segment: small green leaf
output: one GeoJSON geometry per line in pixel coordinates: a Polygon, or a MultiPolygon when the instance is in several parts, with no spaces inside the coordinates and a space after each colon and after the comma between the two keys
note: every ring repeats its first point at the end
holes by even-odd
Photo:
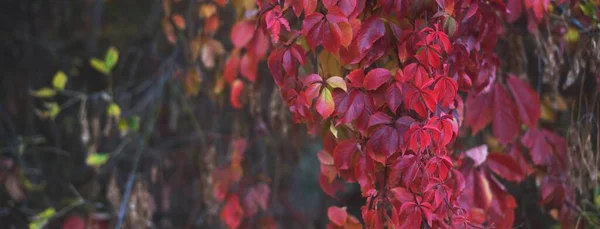
{"type": "Polygon", "coordinates": [[[118,104],[114,103],[110,103],[107,109],[107,111],[108,115],[112,117],[119,118],[121,113],[121,110],[118,104]]]}
{"type": "Polygon", "coordinates": [[[136,132],[139,130],[140,124],[140,117],[138,116],[132,116],[129,121],[129,125],[132,130],[136,132]]]}
{"type": "Polygon", "coordinates": [[[110,70],[112,70],[118,61],[119,54],[118,50],[114,47],[110,47],[108,51],[106,53],[104,63],[106,67],[110,70]]]}
{"type": "Polygon", "coordinates": [[[56,210],[53,208],[47,208],[47,209],[35,216],[35,217],[29,225],[29,229],[42,229],[48,222],[56,213],[56,210]]]}
{"type": "Polygon", "coordinates": [[[56,96],[56,91],[53,89],[48,87],[44,87],[39,89],[35,91],[33,91],[32,90],[31,95],[39,98],[49,98],[54,96],[55,94],[56,96]]]}
{"type": "Polygon", "coordinates": [[[52,83],[53,87],[58,91],[59,91],[63,90],[68,80],[67,75],[62,71],[58,71],[54,76],[52,83]]]}
{"type": "Polygon", "coordinates": [[[88,156],[86,160],[86,164],[90,166],[94,166],[96,167],[100,166],[104,164],[108,161],[109,157],[110,156],[106,153],[93,153],[89,155],[88,156]]]}
{"type": "Polygon", "coordinates": [[[101,60],[96,58],[92,58],[90,61],[90,65],[95,69],[100,72],[106,75],[109,75],[111,71],[109,67],[108,69],[108,66],[106,66],[105,62],[101,60]]]}
{"type": "Polygon", "coordinates": [[[50,103],[45,103],[45,105],[47,109],[46,113],[53,121],[56,117],[60,112],[60,107],[56,102],[52,102],[50,103]]]}

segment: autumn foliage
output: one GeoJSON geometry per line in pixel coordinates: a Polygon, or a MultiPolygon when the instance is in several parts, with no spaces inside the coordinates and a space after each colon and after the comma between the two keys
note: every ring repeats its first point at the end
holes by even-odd
{"type": "MultiPolygon", "coordinates": [[[[231,37],[235,50],[229,55],[223,77],[232,85],[231,104],[240,108],[239,94],[243,84],[238,78],[238,70],[245,83],[255,83],[259,63],[265,60],[271,75],[296,122],[306,123],[311,133],[322,133],[324,148],[317,156],[321,164],[319,182],[324,192],[333,197],[342,187],[341,182],[358,183],[366,202],[361,208],[362,225],[342,207],[330,207],[327,212],[330,221],[328,228],[480,228],[486,227],[512,228],[517,201],[505,188],[504,182],[522,182],[526,177],[535,175],[540,182],[540,205],[560,210],[558,218],[566,228],[573,225],[573,213],[565,203],[573,201],[574,195],[566,180],[566,144],[564,138],[538,125],[540,117],[540,99],[525,77],[499,72],[502,63],[495,52],[495,48],[507,25],[526,15],[529,31],[535,34],[552,6],[549,1],[522,0],[446,0],[426,1],[392,0],[363,1],[359,0],[258,0],[256,11],[232,26],[231,37]],[[489,127],[503,152],[492,152],[486,144],[462,151],[458,138],[476,134],[489,127]]],[[[222,217],[230,228],[239,227],[239,197],[232,197],[227,200],[222,217]]]]}

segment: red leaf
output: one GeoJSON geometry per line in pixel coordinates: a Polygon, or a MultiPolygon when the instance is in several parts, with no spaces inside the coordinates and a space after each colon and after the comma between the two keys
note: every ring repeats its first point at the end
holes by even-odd
{"type": "Polygon", "coordinates": [[[340,51],[339,50],[341,43],[341,32],[337,24],[333,23],[324,23],[322,27],[322,44],[325,49],[332,53],[336,54],[340,51]]]}
{"type": "Polygon", "coordinates": [[[345,77],[349,80],[351,86],[358,88],[363,86],[364,80],[365,74],[364,76],[364,71],[361,69],[356,69],[352,71],[345,77]]]}
{"type": "Polygon", "coordinates": [[[233,26],[231,31],[230,38],[235,48],[242,48],[246,46],[250,41],[253,37],[254,32],[255,30],[255,26],[254,21],[248,20],[243,20],[238,22],[233,26]]]}
{"type": "Polygon", "coordinates": [[[233,229],[237,228],[240,226],[244,216],[244,212],[240,203],[239,197],[238,196],[234,194],[227,199],[227,201],[221,211],[220,217],[222,221],[226,224],[228,228],[233,229]]]}
{"type": "Polygon", "coordinates": [[[412,80],[414,86],[418,88],[420,88],[427,82],[429,82],[429,78],[430,79],[428,74],[423,66],[417,63],[413,63],[406,65],[403,70],[403,74],[402,75],[404,79],[402,80],[401,80],[397,78],[396,80],[403,82],[412,80]]]}
{"type": "Polygon", "coordinates": [[[547,11],[550,4],[549,0],[528,0],[523,2],[525,2],[525,4],[526,8],[531,9],[533,12],[538,22],[543,18],[546,11],[547,11]]]}
{"type": "Polygon", "coordinates": [[[507,144],[518,135],[520,127],[519,122],[517,115],[517,109],[515,103],[502,85],[496,84],[494,88],[493,109],[494,116],[492,124],[493,132],[494,136],[502,143],[507,144]]]}
{"type": "Polygon", "coordinates": [[[385,25],[383,21],[377,16],[374,15],[365,20],[360,29],[356,37],[358,48],[359,53],[366,53],[376,41],[385,35],[385,25]]]}
{"type": "Polygon", "coordinates": [[[486,163],[491,170],[498,175],[503,178],[509,181],[513,181],[518,182],[523,181],[525,177],[524,171],[521,170],[521,168],[513,158],[505,154],[495,153],[488,155],[486,163]]]}
{"type": "Polygon", "coordinates": [[[534,127],[538,120],[540,116],[541,112],[541,106],[539,98],[536,92],[526,83],[511,74],[509,75],[507,80],[507,84],[513,95],[515,99],[519,113],[521,119],[523,123],[531,127],[534,127]]]}
{"type": "Polygon", "coordinates": [[[378,88],[382,85],[391,77],[391,73],[387,69],[383,68],[375,68],[377,69],[373,69],[368,72],[364,79],[364,88],[368,90],[374,90],[378,88]]]}
{"type": "Polygon", "coordinates": [[[223,76],[226,81],[231,84],[235,80],[237,76],[240,63],[239,50],[235,49],[237,50],[232,51],[230,56],[228,59],[224,69],[223,76]]]}
{"type": "Polygon", "coordinates": [[[242,107],[242,105],[240,101],[240,96],[243,90],[244,86],[243,82],[241,80],[237,79],[236,78],[232,84],[230,96],[230,102],[233,108],[238,109],[242,107]]]}
{"type": "Polygon", "coordinates": [[[267,36],[263,30],[256,30],[252,39],[245,47],[247,53],[259,60],[261,60],[266,56],[269,49],[270,43],[270,42],[267,36]]]}
{"type": "Polygon", "coordinates": [[[398,108],[402,103],[402,87],[400,83],[396,82],[389,85],[386,90],[386,102],[387,102],[390,109],[395,114],[398,108]]]}
{"type": "Polygon", "coordinates": [[[322,28],[325,24],[323,20],[325,15],[318,13],[313,13],[306,17],[303,22],[302,29],[302,35],[306,36],[306,41],[309,47],[314,50],[316,46],[320,45],[323,41],[323,32],[324,28],[322,28]]]}
{"type": "Polygon", "coordinates": [[[345,209],[333,206],[328,208],[328,213],[327,213],[329,220],[339,226],[344,226],[348,217],[348,215],[345,209]]]}
{"type": "Polygon", "coordinates": [[[470,108],[466,110],[465,124],[471,126],[473,135],[482,129],[492,121],[492,113],[493,93],[483,92],[476,95],[470,94],[467,98],[466,105],[464,106],[470,108]]]}
{"type": "Polygon", "coordinates": [[[267,210],[269,196],[270,192],[270,188],[265,184],[261,183],[249,189],[244,199],[244,204],[246,208],[246,215],[250,216],[254,216],[257,212],[259,207],[263,210],[267,210]]]}
{"type": "Polygon", "coordinates": [[[348,23],[343,22],[338,24],[340,32],[340,44],[345,47],[347,47],[349,46],[351,42],[353,37],[353,33],[352,26],[348,23]]]}
{"type": "Polygon", "coordinates": [[[531,159],[535,165],[550,165],[554,159],[554,155],[552,146],[546,138],[545,134],[538,129],[532,128],[525,133],[521,139],[522,143],[530,150],[531,159]]]}
{"type": "Polygon", "coordinates": [[[326,151],[322,150],[317,153],[318,158],[321,164],[329,165],[333,165],[334,164],[334,160],[332,156],[326,151]]]}
{"type": "Polygon", "coordinates": [[[255,82],[256,81],[256,77],[258,65],[258,61],[253,57],[249,55],[246,53],[242,58],[240,64],[241,75],[247,79],[251,82],[255,82]]]}
{"type": "Polygon", "coordinates": [[[507,10],[510,12],[507,12],[507,22],[512,23],[516,21],[520,17],[522,13],[523,1],[521,0],[508,0],[507,3],[507,10]]]}
{"type": "Polygon", "coordinates": [[[317,100],[316,105],[317,112],[325,119],[329,117],[333,112],[335,108],[335,104],[330,90],[325,87],[321,90],[321,94],[317,100]]]}
{"type": "Polygon", "coordinates": [[[374,179],[373,174],[375,170],[375,166],[373,161],[368,155],[360,154],[357,159],[354,169],[354,175],[360,186],[363,193],[365,193],[370,190],[374,188],[374,179]]]}
{"type": "Polygon", "coordinates": [[[284,51],[280,49],[277,49],[270,53],[267,63],[268,67],[276,85],[280,87],[283,86],[284,81],[283,74],[283,69],[282,58],[284,51]]]}
{"type": "Polygon", "coordinates": [[[337,191],[343,190],[343,186],[341,182],[337,180],[332,181],[334,182],[329,182],[327,177],[322,174],[320,174],[319,177],[319,183],[321,187],[322,190],[328,195],[334,198],[336,198],[335,194],[336,196],[337,191]]]}
{"type": "Polygon", "coordinates": [[[333,152],[334,162],[336,168],[340,170],[346,170],[351,168],[352,162],[354,155],[358,152],[357,143],[354,139],[349,139],[341,142],[336,146],[333,152]]]}
{"type": "Polygon", "coordinates": [[[82,218],[82,217],[74,215],[71,215],[67,217],[62,224],[61,228],[64,229],[86,229],[87,227],[85,219],[82,218]]]}
{"type": "Polygon", "coordinates": [[[368,127],[369,128],[370,128],[374,126],[384,124],[388,124],[392,123],[392,118],[388,115],[386,113],[380,112],[378,112],[374,114],[369,118],[368,127]]]}
{"type": "Polygon", "coordinates": [[[379,127],[373,131],[368,140],[366,146],[366,150],[373,160],[377,161],[383,164],[386,164],[386,161],[391,155],[399,150],[398,134],[395,128],[387,125],[379,127]]]}
{"type": "Polygon", "coordinates": [[[449,77],[443,76],[444,77],[440,77],[434,87],[434,91],[436,91],[438,95],[437,100],[441,102],[442,106],[447,107],[452,103],[453,103],[455,98],[458,91],[458,85],[455,80],[449,77]]]}

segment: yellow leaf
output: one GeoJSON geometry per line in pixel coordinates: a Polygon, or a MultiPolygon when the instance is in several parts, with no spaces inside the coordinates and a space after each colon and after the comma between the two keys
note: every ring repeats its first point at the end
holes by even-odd
{"type": "Polygon", "coordinates": [[[215,95],[219,95],[223,92],[225,85],[225,81],[222,75],[219,75],[216,80],[215,85],[213,91],[215,95]]]}
{"type": "Polygon", "coordinates": [[[213,4],[204,4],[199,7],[199,17],[202,18],[208,18],[215,14],[217,9],[217,7],[213,4]]]}
{"type": "Polygon", "coordinates": [[[321,72],[320,75],[324,77],[324,78],[328,78],[332,76],[338,76],[342,75],[342,67],[340,62],[336,56],[327,51],[323,50],[320,54],[318,58],[318,61],[321,72]]]}
{"type": "Polygon", "coordinates": [[[54,88],[58,91],[59,91],[63,90],[68,80],[67,76],[66,75],[63,71],[58,71],[54,76],[52,83],[54,88]]]}
{"type": "Polygon", "coordinates": [[[336,128],[333,124],[332,122],[329,129],[336,139],[337,137],[338,139],[338,130],[336,128]]]}
{"type": "Polygon", "coordinates": [[[578,41],[580,37],[579,32],[576,28],[570,27],[569,28],[565,34],[564,33],[563,38],[565,41],[573,43],[578,41]]]}
{"type": "Polygon", "coordinates": [[[183,85],[187,96],[195,96],[199,93],[202,80],[201,72],[199,68],[197,67],[190,67],[187,72],[187,75],[185,76],[184,85],[183,85]]]}
{"type": "Polygon", "coordinates": [[[119,54],[118,50],[114,47],[110,47],[108,51],[106,53],[104,63],[105,67],[111,70],[114,68],[118,61],[119,54]]]}
{"type": "Polygon", "coordinates": [[[328,85],[332,88],[339,88],[345,91],[347,91],[347,87],[346,83],[342,77],[336,76],[335,76],[328,78],[326,81],[327,85],[328,85]]]}
{"type": "Polygon", "coordinates": [[[552,122],[556,119],[554,111],[549,107],[549,106],[544,103],[542,103],[541,106],[541,117],[540,115],[541,120],[548,122],[552,122]]]}
{"type": "Polygon", "coordinates": [[[102,73],[106,75],[109,75],[110,73],[110,68],[107,67],[104,61],[101,60],[96,58],[92,58],[91,60],[90,58],[90,64],[93,68],[102,73]]]}
{"type": "Polygon", "coordinates": [[[40,98],[48,98],[53,97],[56,93],[56,91],[52,89],[47,87],[43,87],[43,88],[37,90],[30,93],[31,95],[40,98]]]}
{"type": "Polygon", "coordinates": [[[110,117],[114,117],[118,119],[120,117],[121,111],[121,110],[118,104],[114,103],[110,103],[107,109],[107,113],[110,117]]]}
{"type": "Polygon", "coordinates": [[[96,167],[100,166],[104,164],[108,161],[109,157],[110,156],[106,153],[93,153],[87,156],[86,163],[87,165],[96,167]]]}

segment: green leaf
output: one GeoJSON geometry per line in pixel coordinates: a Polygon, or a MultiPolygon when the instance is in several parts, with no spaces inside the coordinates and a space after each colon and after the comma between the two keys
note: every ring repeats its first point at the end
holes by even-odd
{"type": "Polygon", "coordinates": [[[68,80],[67,75],[62,71],[58,71],[54,76],[52,83],[53,87],[58,91],[59,91],[63,90],[68,80]]]}
{"type": "Polygon", "coordinates": [[[579,6],[584,15],[588,16],[592,16],[594,12],[594,8],[592,4],[588,3],[580,3],[579,6]]]}
{"type": "Polygon", "coordinates": [[[118,61],[119,54],[118,50],[114,47],[110,47],[108,51],[106,53],[104,63],[106,67],[110,70],[112,70],[115,66],[118,61]]]}
{"type": "Polygon", "coordinates": [[[129,125],[132,130],[136,132],[139,130],[140,124],[140,117],[138,116],[132,116],[129,121],[129,125]]]}
{"type": "Polygon", "coordinates": [[[53,89],[48,87],[44,87],[30,93],[33,96],[40,98],[49,98],[54,96],[55,94],[56,96],[56,91],[53,89]]]}
{"type": "Polygon", "coordinates": [[[54,120],[56,116],[60,113],[60,107],[56,102],[52,102],[50,103],[45,103],[45,105],[47,108],[46,114],[53,120],[54,120]]]}
{"type": "Polygon", "coordinates": [[[121,110],[118,104],[114,103],[110,103],[107,109],[107,111],[108,115],[112,117],[119,118],[121,113],[121,110]]]}
{"type": "Polygon", "coordinates": [[[42,229],[48,222],[56,213],[56,210],[53,208],[47,208],[47,209],[35,216],[35,217],[29,225],[29,229],[42,229]]]}
{"type": "Polygon", "coordinates": [[[89,155],[88,156],[86,160],[86,164],[90,166],[96,166],[94,167],[100,166],[104,164],[108,161],[109,157],[110,156],[106,153],[93,153],[89,155]]]}
{"type": "Polygon", "coordinates": [[[90,64],[93,68],[102,73],[106,75],[109,75],[111,71],[111,69],[106,66],[105,62],[101,60],[96,58],[92,58],[91,60],[90,58],[90,64]]]}

